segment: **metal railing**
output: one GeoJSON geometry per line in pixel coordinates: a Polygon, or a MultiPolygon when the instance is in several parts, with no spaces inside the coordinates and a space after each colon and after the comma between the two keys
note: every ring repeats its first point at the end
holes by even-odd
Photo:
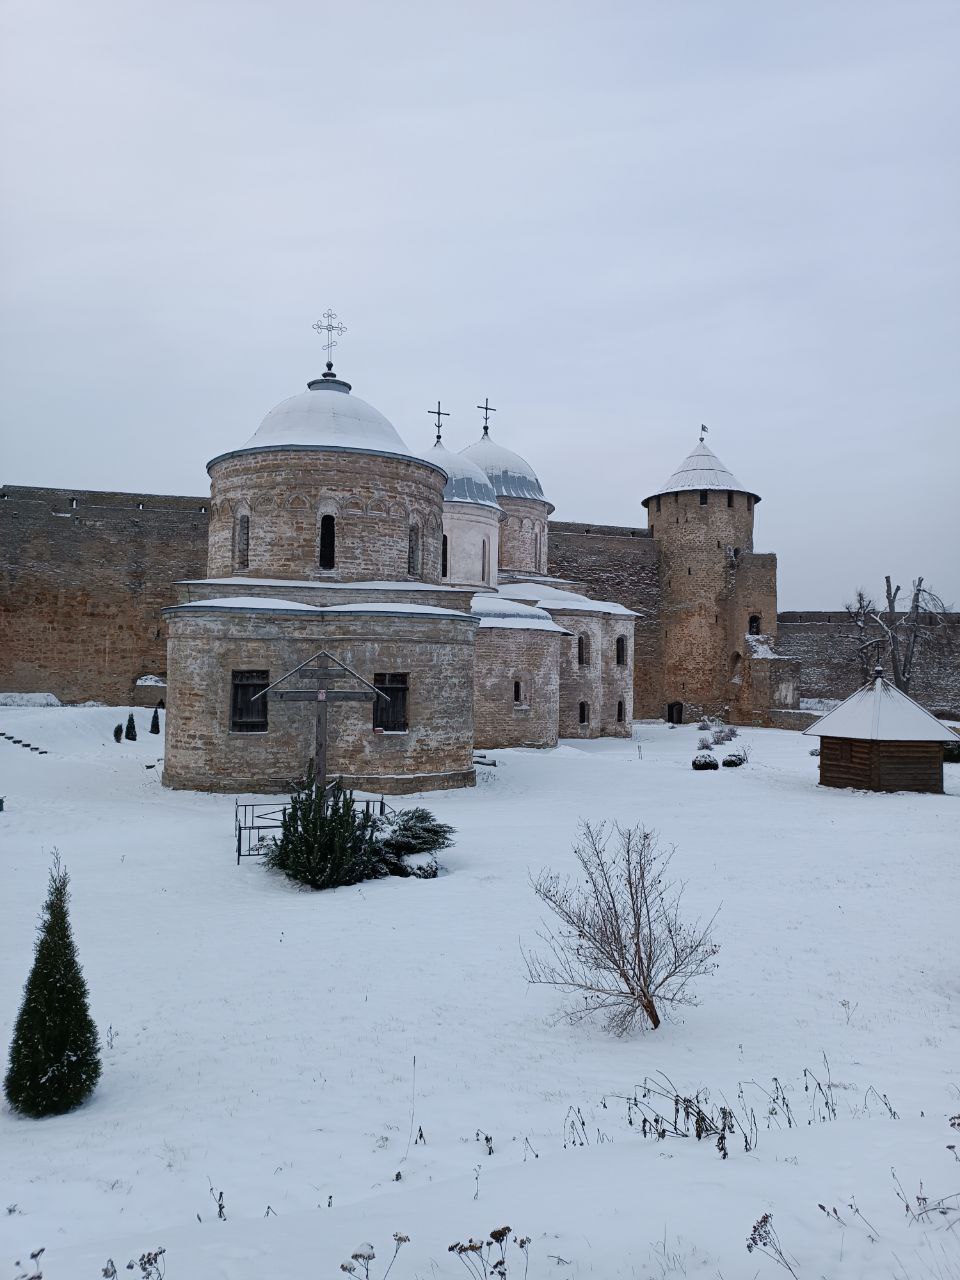
{"type": "MultiPolygon", "coordinates": [[[[237,866],[242,857],[255,857],[264,855],[264,845],[269,836],[263,833],[278,831],[282,828],[283,818],[289,806],[289,802],[244,802],[238,799],[235,802],[235,834],[237,866]]],[[[379,799],[367,799],[359,802],[365,813],[382,817],[397,812],[386,804],[382,795],[379,799]]],[[[335,778],[327,784],[324,790],[325,801],[329,801],[335,791],[341,789],[341,779],[335,778]]]]}

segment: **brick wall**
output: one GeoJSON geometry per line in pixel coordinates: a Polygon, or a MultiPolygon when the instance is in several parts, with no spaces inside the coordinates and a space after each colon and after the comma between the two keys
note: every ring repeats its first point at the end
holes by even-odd
{"type": "MultiPolygon", "coordinates": [[[[830,612],[782,612],[779,616],[778,652],[796,658],[801,662],[801,694],[802,698],[843,699],[859,687],[862,679],[856,653],[857,633],[845,610],[830,612]]],[[[960,717],[960,614],[950,614],[940,644],[926,651],[919,661],[910,695],[930,710],[960,717]]]]}
{"type": "Polygon", "coordinates": [[[160,609],[175,602],[174,579],[198,576],[206,572],[208,499],[4,485],[0,490],[0,691],[51,692],[64,701],[99,700],[123,705],[134,701],[137,677],[165,672],[166,651],[160,609]]]}

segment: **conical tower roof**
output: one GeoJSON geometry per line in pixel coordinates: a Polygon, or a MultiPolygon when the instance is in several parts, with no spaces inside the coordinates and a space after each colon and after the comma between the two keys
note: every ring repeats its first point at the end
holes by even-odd
{"type": "Polygon", "coordinates": [[[744,492],[753,497],[756,502],[760,501],[759,495],[742,485],[739,481],[701,440],[663,485],[649,494],[643,501],[644,506],[654,497],[682,491],[703,490],[720,490],[744,492]]]}
{"type": "Polygon", "coordinates": [[[879,670],[871,681],[803,732],[812,736],[877,741],[958,742],[957,736],[921,706],[886,680],[879,670]]]}

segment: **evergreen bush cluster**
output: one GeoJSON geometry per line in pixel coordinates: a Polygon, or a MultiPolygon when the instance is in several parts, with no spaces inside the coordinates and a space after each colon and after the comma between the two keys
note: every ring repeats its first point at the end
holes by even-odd
{"type": "Polygon", "coordinates": [[[15,1025],[3,1090],[11,1107],[24,1115],[36,1118],[66,1113],[80,1106],[94,1090],[101,1074],[98,1033],[88,1010],[88,992],[76,952],[68,915],[68,877],[56,854],[40,924],[33,966],[25,987],[21,1006],[15,1025]]]}
{"type": "Polygon", "coordinates": [[[710,751],[705,751],[697,754],[692,761],[692,768],[697,771],[714,770],[719,769],[719,763],[710,751]]]}
{"type": "Polygon", "coordinates": [[[295,788],[283,817],[280,835],[271,840],[265,851],[265,864],[303,885],[318,890],[356,884],[366,880],[394,876],[434,877],[439,869],[434,861],[409,866],[406,859],[416,855],[432,854],[452,844],[453,829],[437,820],[427,809],[417,808],[384,818],[365,811],[350,794],[337,787],[327,797],[311,776],[295,788]]]}

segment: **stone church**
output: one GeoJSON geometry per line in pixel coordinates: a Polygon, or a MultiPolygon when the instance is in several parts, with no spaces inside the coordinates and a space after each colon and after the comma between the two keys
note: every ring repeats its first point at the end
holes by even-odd
{"type": "Polygon", "coordinates": [[[325,373],[271,411],[246,443],[209,461],[209,499],[2,487],[0,495],[0,690],[52,692],[63,700],[166,705],[164,783],[170,787],[236,791],[279,791],[304,770],[313,752],[314,708],[263,693],[276,679],[322,649],[378,691],[375,702],[341,702],[330,714],[327,769],[353,787],[391,794],[473,784],[476,749],[554,746],[560,737],[630,736],[635,716],[685,720],[712,712],[743,723],[802,728],[813,718],[799,710],[804,669],[777,613],[776,556],[752,548],[758,494],[738,480],[700,440],[666,482],[642,495],[646,529],[557,523],[533,466],[492,435],[485,405],[482,437],[457,454],[443,445],[412,449],[383,414],[358,397],[328,362],[325,373]]]}

